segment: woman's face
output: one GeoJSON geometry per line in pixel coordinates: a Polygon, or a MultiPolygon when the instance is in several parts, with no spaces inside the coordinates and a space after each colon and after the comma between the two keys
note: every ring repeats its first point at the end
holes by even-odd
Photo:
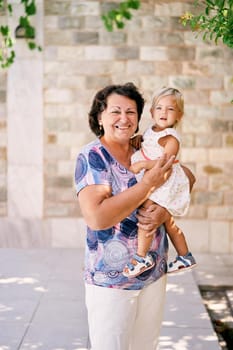
{"type": "Polygon", "coordinates": [[[111,94],[107,99],[107,106],[105,110],[101,114],[99,118],[99,123],[102,124],[104,131],[104,138],[107,140],[116,141],[120,143],[128,142],[135,132],[137,128],[138,124],[138,119],[137,106],[135,101],[130,99],[127,97],[116,94],[111,94]]]}

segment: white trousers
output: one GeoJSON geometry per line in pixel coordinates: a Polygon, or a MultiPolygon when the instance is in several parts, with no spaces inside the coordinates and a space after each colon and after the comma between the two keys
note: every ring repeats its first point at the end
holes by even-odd
{"type": "Polygon", "coordinates": [[[92,347],[91,350],[154,350],[157,348],[163,315],[164,306],[166,291],[166,275],[160,279],[141,290],[125,290],[100,287],[94,285],[86,284],[86,304],[88,312],[89,334],[92,347]]]}

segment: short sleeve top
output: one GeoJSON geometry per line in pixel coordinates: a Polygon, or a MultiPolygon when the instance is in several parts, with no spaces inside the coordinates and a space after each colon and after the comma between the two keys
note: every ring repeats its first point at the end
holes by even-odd
{"type": "MultiPolygon", "coordinates": [[[[156,261],[155,267],[134,278],[129,279],[123,276],[122,271],[125,265],[135,253],[137,246],[137,226],[136,209],[127,217],[117,224],[107,229],[101,230],[93,230],[87,226],[86,231],[86,242],[85,265],[84,278],[87,283],[105,287],[122,289],[137,290],[155,281],[167,272],[167,259],[168,243],[164,226],[162,225],[156,232],[151,247],[150,252],[156,261]]],[[[110,186],[113,196],[136,184],[136,179],[133,173],[120,164],[106,149],[101,143],[99,139],[97,139],[83,147],[77,158],[75,173],[75,183],[77,194],[88,185],[106,185],[110,186]]]]}

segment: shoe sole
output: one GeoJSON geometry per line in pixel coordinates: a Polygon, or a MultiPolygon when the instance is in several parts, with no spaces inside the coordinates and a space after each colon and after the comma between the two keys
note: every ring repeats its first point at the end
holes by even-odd
{"type": "Polygon", "coordinates": [[[168,270],[167,274],[172,275],[170,274],[175,274],[181,272],[185,272],[190,270],[197,266],[197,264],[193,264],[193,265],[186,267],[182,267],[176,270],[169,272],[168,270]]]}

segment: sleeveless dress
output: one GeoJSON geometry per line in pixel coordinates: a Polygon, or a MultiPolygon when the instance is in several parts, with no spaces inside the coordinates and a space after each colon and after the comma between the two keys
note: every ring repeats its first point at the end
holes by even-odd
{"type": "MultiPolygon", "coordinates": [[[[159,188],[152,193],[149,198],[154,202],[165,208],[169,211],[171,215],[176,216],[181,216],[185,215],[189,207],[190,201],[190,196],[189,181],[182,168],[178,162],[173,164],[172,173],[168,180],[159,188]]],[[[138,161],[147,159],[156,159],[162,156],[164,152],[164,148],[158,143],[159,139],[165,136],[170,135],[174,136],[180,143],[180,139],[175,129],[173,128],[168,128],[164,130],[157,132],[153,131],[152,126],[146,130],[143,136],[143,141],[141,145],[141,149],[134,153],[131,159],[132,164],[138,161]]],[[[142,171],[138,174],[136,174],[137,181],[141,181],[144,171],[142,171]]]]}

